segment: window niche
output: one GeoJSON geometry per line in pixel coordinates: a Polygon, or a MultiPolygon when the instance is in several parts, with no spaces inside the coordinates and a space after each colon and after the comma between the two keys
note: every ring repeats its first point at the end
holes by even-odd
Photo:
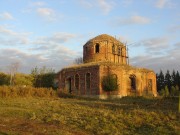
{"type": "Polygon", "coordinates": [[[134,90],[135,92],[136,88],[136,76],[134,75],[130,75],[129,79],[130,77],[130,84],[131,90],[134,90]]]}
{"type": "Polygon", "coordinates": [[[76,74],[75,77],[75,86],[76,90],[79,90],[79,86],[80,78],[78,74],[76,74]]]}
{"type": "Polygon", "coordinates": [[[90,77],[91,77],[90,73],[86,73],[86,89],[90,89],[90,77]]]}
{"type": "Polygon", "coordinates": [[[95,48],[95,53],[99,53],[100,51],[100,47],[99,43],[96,43],[95,48]]]}
{"type": "Polygon", "coordinates": [[[148,79],[148,91],[152,91],[152,79],[148,79]]]}
{"type": "Polygon", "coordinates": [[[84,51],[85,53],[86,55],[88,51],[88,47],[86,46],[84,51]]]}
{"type": "Polygon", "coordinates": [[[113,43],[112,48],[112,53],[115,54],[115,45],[113,43]]]}
{"type": "Polygon", "coordinates": [[[120,57],[121,53],[121,49],[122,48],[118,47],[118,54],[120,57]]]}
{"type": "Polygon", "coordinates": [[[85,82],[86,94],[89,95],[91,94],[90,87],[91,89],[91,74],[90,73],[86,73],[85,76],[85,82]]]}

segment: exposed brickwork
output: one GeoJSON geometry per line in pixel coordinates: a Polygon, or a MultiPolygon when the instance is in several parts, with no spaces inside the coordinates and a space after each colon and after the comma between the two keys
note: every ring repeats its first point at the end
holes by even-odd
{"type": "Polygon", "coordinates": [[[100,96],[105,95],[114,95],[118,96],[137,95],[141,96],[144,95],[152,95],[157,96],[156,83],[156,77],[155,73],[151,70],[146,69],[142,68],[136,68],[128,65],[128,59],[126,48],[123,44],[114,38],[108,35],[104,34],[91,39],[83,47],[83,58],[84,64],[73,66],[66,68],[62,69],[59,73],[59,91],[65,91],[73,93],[79,95],[93,96],[94,95],[100,96]],[[117,82],[119,86],[117,91],[109,92],[105,92],[102,88],[102,80],[103,76],[106,76],[109,71],[117,76],[117,82]],[[90,72],[90,88],[87,88],[87,83],[86,74],[90,72]],[[134,84],[135,90],[132,86],[132,81],[131,76],[135,77],[134,78],[134,84]],[[77,74],[77,78],[75,77],[77,74]],[[79,76],[79,81],[78,79],[79,76]]]}

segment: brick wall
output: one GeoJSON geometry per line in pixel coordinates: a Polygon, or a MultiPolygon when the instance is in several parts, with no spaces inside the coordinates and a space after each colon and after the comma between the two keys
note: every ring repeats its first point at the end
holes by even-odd
{"type": "Polygon", "coordinates": [[[70,78],[71,78],[71,89],[72,93],[79,95],[88,95],[86,94],[93,95],[98,95],[99,93],[99,67],[97,66],[90,66],[88,67],[71,68],[64,69],[60,72],[59,79],[59,87],[61,91],[65,90],[68,91],[66,87],[67,80],[70,78]],[[90,89],[86,89],[86,73],[90,73],[90,89]],[[79,82],[79,87],[78,91],[75,87],[75,75],[78,74],[79,76],[80,81],[79,82]]]}

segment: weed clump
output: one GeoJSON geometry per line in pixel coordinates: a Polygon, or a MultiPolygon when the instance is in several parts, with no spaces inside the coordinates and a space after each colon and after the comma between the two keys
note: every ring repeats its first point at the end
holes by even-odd
{"type": "Polygon", "coordinates": [[[57,92],[50,88],[36,88],[29,86],[25,87],[19,86],[0,86],[0,98],[16,97],[57,97],[57,92]]]}

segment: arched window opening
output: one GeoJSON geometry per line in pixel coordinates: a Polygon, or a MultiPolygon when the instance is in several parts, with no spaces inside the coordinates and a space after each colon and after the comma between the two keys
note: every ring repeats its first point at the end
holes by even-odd
{"type": "Polygon", "coordinates": [[[132,75],[128,78],[130,78],[130,85],[132,90],[136,90],[136,76],[134,75],[132,75]]]}
{"type": "Polygon", "coordinates": [[[118,54],[120,57],[121,53],[121,48],[119,46],[118,50],[118,54]]]}
{"type": "Polygon", "coordinates": [[[78,91],[79,89],[79,75],[77,73],[75,76],[75,87],[78,91]]]}
{"type": "Polygon", "coordinates": [[[98,48],[100,47],[98,43],[96,43],[95,49],[95,53],[99,53],[100,49],[98,48]]]}
{"type": "Polygon", "coordinates": [[[70,77],[66,79],[66,83],[65,86],[66,84],[66,89],[70,94],[72,92],[71,85],[71,78],[70,77]]]}
{"type": "Polygon", "coordinates": [[[117,75],[116,74],[112,74],[112,77],[115,82],[115,85],[119,85],[117,83],[117,75]]]}
{"type": "Polygon", "coordinates": [[[149,79],[148,82],[148,90],[151,91],[152,91],[152,79],[149,79]]]}
{"type": "Polygon", "coordinates": [[[112,48],[112,53],[115,54],[115,45],[113,45],[112,48]]]}
{"type": "Polygon", "coordinates": [[[90,73],[86,73],[86,89],[90,89],[90,80],[91,82],[90,77],[90,73]]]}

